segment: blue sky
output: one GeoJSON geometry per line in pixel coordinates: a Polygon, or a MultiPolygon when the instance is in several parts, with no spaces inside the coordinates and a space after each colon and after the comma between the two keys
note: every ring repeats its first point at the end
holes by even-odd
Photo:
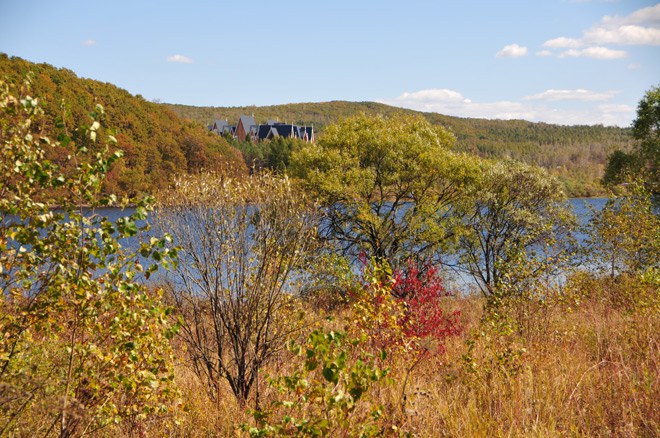
{"type": "Polygon", "coordinates": [[[564,124],[597,124],[627,126],[634,118],[637,103],[649,87],[660,85],[660,3],[651,1],[543,0],[509,1],[316,1],[149,1],[145,0],[96,2],[37,0],[0,0],[0,52],[73,70],[78,75],[111,83],[151,100],[205,106],[264,105],[335,100],[370,101],[464,117],[513,118],[564,124]]]}

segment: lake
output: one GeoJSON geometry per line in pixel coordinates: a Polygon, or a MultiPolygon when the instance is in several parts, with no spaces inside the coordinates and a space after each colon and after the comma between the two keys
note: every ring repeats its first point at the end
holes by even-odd
{"type": "MultiPolygon", "coordinates": [[[[604,207],[608,200],[608,198],[570,198],[569,202],[578,220],[580,225],[584,225],[588,223],[591,217],[592,211],[599,211],[604,207]]],[[[94,210],[96,214],[107,216],[111,221],[115,221],[121,217],[130,216],[135,210],[131,208],[126,209],[110,208],[102,208],[94,210]]],[[[579,232],[577,236],[578,241],[582,242],[585,236],[579,232]]],[[[130,246],[131,246],[131,242],[125,242],[130,246]]],[[[137,248],[137,241],[134,242],[137,248]]]]}
{"type": "MultiPolygon", "coordinates": [[[[600,211],[605,205],[609,198],[571,198],[569,202],[577,218],[580,225],[584,225],[588,223],[592,215],[592,211],[600,211]]],[[[97,209],[95,213],[106,216],[115,221],[121,217],[129,215],[133,213],[133,209],[128,209],[107,208],[103,209],[97,209]]],[[[457,273],[454,273],[451,286],[456,289],[464,289],[469,288],[472,283],[471,279],[457,273]]],[[[137,248],[139,244],[136,239],[124,239],[120,242],[126,247],[132,247],[137,248]]],[[[587,238],[583,233],[577,232],[575,236],[579,244],[587,238]]],[[[148,264],[147,260],[144,264],[148,264]]]]}
{"type": "MultiPolygon", "coordinates": [[[[609,198],[571,198],[569,202],[578,220],[579,225],[584,225],[588,223],[592,215],[592,211],[599,211],[604,207],[609,198]]],[[[473,280],[465,275],[457,272],[449,271],[441,275],[447,279],[447,285],[452,289],[457,291],[471,289],[474,284],[473,280]]],[[[94,211],[95,214],[102,215],[107,217],[114,222],[122,217],[129,216],[135,211],[131,208],[126,209],[112,208],[101,208],[94,211]]],[[[120,243],[126,248],[137,250],[140,243],[137,238],[120,239],[120,243]]],[[[575,233],[578,244],[583,243],[587,236],[580,232],[575,233]]],[[[160,270],[151,279],[157,279],[163,275],[166,271],[160,270]]],[[[141,263],[146,267],[150,264],[150,260],[142,260],[141,263]]],[[[144,238],[150,236],[142,236],[144,238]]],[[[86,212],[91,214],[91,211],[86,212]]]]}

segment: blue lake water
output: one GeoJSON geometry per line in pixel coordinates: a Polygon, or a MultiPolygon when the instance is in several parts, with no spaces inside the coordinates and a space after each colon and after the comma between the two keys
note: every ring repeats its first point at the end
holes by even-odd
{"type": "MultiPolygon", "coordinates": [[[[578,220],[580,225],[584,225],[588,223],[592,215],[592,211],[600,211],[605,205],[609,198],[571,198],[569,202],[578,220]]],[[[96,215],[97,214],[106,216],[113,221],[115,221],[121,217],[130,216],[134,211],[134,209],[103,208],[95,210],[96,215]]],[[[579,241],[583,240],[584,236],[579,233],[577,236],[579,241]]],[[[130,246],[131,242],[125,242],[130,246]]],[[[137,240],[133,243],[137,244],[137,240]]]]}
{"type": "MultiPolygon", "coordinates": [[[[600,211],[605,205],[609,198],[571,198],[569,202],[578,220],[579,225],[584,225],[588,223],[594,211],[600,211]]],[[[124,210],[111,208],[99,209],[95,211],[96,214],[105,215],[114,221],[123,216],[128,216],[133,213],[133,209],[126,209],[124,210]]],[[[455,279],[455,286],[462,289],[470,284],[471,280],[461,275],[457,275],[455,279]]],[[[138,244],[137,240],[126,239],[121,243],[125,246],[137,248],[138,244]]],[[[587,237],[578,231],[574,234],[579,244],[587,237]]]]}
{"type": "MultiPolygon", "coordinates": [[[[569,200],[571,205],[580,225],[584,225],[588,223],[594,211],[599,211],[604,207],[608,199],[606,198],[574,198],[569,200]]],[[[134,209],[103,208],[97,209],[93,212],[90,211],[86,213],[100,215],[108,217],[113,222],[122,217],[129,216],[134,212],[134,209]]],[[[447,273],[448,277],[453,277],[452,286],[456,289],[463,289],[470,288],[471,279],[457,274],[452,276],[447,273]]],[[[133,249],[137,249],[140,243],[137,238],[126,238],[119,242],[126,248],[133,249]]],[[[586,236],[577,231],[576,236],[578,243],[583,242],[586,236]]],[[[143,259],[142,264],[147,266],[151,261],[143,259]]],[[[154,277],[157,279],[162,275],[162,269],[161,272],[154,277]]]]}

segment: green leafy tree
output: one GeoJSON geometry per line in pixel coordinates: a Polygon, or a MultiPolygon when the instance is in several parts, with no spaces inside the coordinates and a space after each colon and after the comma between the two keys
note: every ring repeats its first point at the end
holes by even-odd
{"type": "Polygon", "coordinates": [[[660,220],[653,210],[653,205],[650,193],[642,183],[634,183],[626,186],[626,192],[621,196],[609,199],[604,208],[594,214],[592,220],[587,228],[587,253],[589,257],[596,257],[592,261],[597,263],[608,271],[612,277],[622,273],[640,274],[650,268],[658,268],[660,257],[660,220]]]}
{"type": "Polygon", "coordinates": [[[108,146],[114,142],[113,136],[102,146],[97,141],[103,109],[100,105],[91,114],[90,125],[82,128],[70,160],[74,171],[65,176],[56,165],[46,159],[47,149],[57,149],[72,140],[65,132],[56,142],[40,133],[43,113],[37,100],[27,95],[27,86],[16,93],[5,82],[0,84],[0,435],[39,435],[82,436],[112,424],[122,424],[135,431],[147,417],[166,412],[177,394],[173,381],[172,361],[169,339],[175,330],[166,317],[168,310],[160,302],[158,292],[148,292],[138,279],[144,271],[148,277],[157,267],[157,261],[170,262],[171,253],[164,248],[165,238],[152,237],[136,251],[122,246],[123,239],[140,237],[149,229],[144,220],[151,206],[149,199],[118,202],[115,196],[101,196],[101,186],[110,166],[121,156],[120,152],[108,153],[108,146]],[[95,212],[98,207],[126,206],[128,202],[135,203],[134,214],[113,221],[95,212]],[[140,257],[150,258],[154,261],[146,270],[140,257]]]}
{"type": "Polygon", "coordinates": [[[363,252],[367,255],[396,268],[411,257],[423,267],[437,261],[437,256],[447,250],[456,236],[456,228],[460,223],[456,207],[465,189],[474,180],[477,169],[474,158],[449,150],[455,138],[447,130],[431,125],[420,117],[394,116],[390,118],[360,115],[328,127],[322,138],[315,144],[309,144],[292,155],[292,173],[303,179],[304,183],[324,204],[323,236],[338,245],[346,255],[354,257],[363,252]]]}
{"type": "Polygon", "coordinates": [[[651,190],[656,193],[660,192],[660,87],[652,87],[638,104],[637,117],[633,122],[632,135],[637,142],[632,152],[628,153],[617,151],[610,156],[603,181],[607,184],[617,184],[630,181],[641,177],[651,190]]]}
{"type": "Polygon", "coordinates": [[[469,231],[460,236],[460,268],[473,277],[483,294],[487,296],[492,295],[504,282],[508,283],[507,287],[520,286],[560,268],[570,253],[570,236],[574,223],[574,218],[566,203],[566,198],[558,181],[547,174],[543,169],[514,162],[484,162],[482,177],[469,194],[471,213],[464,218],[469,231]]]}
{"type": "Polygon", "coordinates": [[[300,149],[306,143],[300,139],[292,138],[277,137],[269,142],[269,150],[267,158],[267,167],[276,171],[284,171],[289,167],[291,155],[294,151],[300,149]]]}

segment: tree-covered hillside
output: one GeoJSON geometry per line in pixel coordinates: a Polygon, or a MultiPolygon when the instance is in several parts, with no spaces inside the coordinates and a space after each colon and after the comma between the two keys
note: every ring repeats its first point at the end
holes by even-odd
{"type": "MultiPolygon", "coordinates": [[[[71,70],[59,69],[47,64],[37,64],[0,53],[0,78],[17,85],[30,78],[30,94],[38,96],[45,115],[39,122],[45,134],[55,138],[63,130],[68,130],[74,142],[83,134],[73,131],[73,127],[93,123],[88,114],[100,103],[106,111],[101,126],[115,129],[119,148],[125,151],[124,158],[117,162],[107,178],[105,190],[110,193],[126,194],[151,193],[166,186],[175,173],[194,173],[202,169],[243,171],[245,167],[240,153],[219,136],[211,134],[198,123],[183,120],[167,107],[149,102],[140,96],[135,96],[111,84],[77,77],[71,70]]],[[[67,163],[66,157],[75,148],[73,143],[66,148],[52,151],[49,158],[66,167],[67,163]]]]}
{"type": "MultiPolygon", "coordinates": [[[[306,103],[261,107],[200,107],[153,103],[110,84],[77,77],[71,70],[55,68],[47,64],[36,64],[0,53],[0,78],[19,84],[31,71],[32,93],[42,99],[41,106],[45,109],[44,130],[52,136],[56,136],[62,125],[72,127],[89,122],[88,112],[98,103],[104,106],[106,115],[102,125],[116,129],[119,147],[125,151],[125,156],[113,169],[108,177],[107,191],[132,195],[139,192],[153,192],[165,186],[175,173],[194,173],[200,170],[245,169],[241,154],[221,137],[208,133],[204,126],[216,119],[227,119],[234,124],[241,114],[253,114],[258,122],[274,119],[304,125],[313,124],[318,137],[328,124],[358,113],[389,115],[397,113],[421,113],[372,102],[354,102],[336,101],[320,103],[306,103]]],[[[456,149],[491,158],[511,158],[544,167],[562,180],[570,196],[593,196],[603,192],[598,180],[602,177],[608,155],[615,149],[629,150],[633,142],[629,129],[598,126],[563,126],[514,120],[509,121],[461,118],[432,113],[422,113],[431,123],[443,125],[456,134],[456,149]]],[[[66,151],[60,151],[60,156],[49,157],[64,165],[66,151]]]]}
{"type": "MultiPolygon", "coordinates": [[[[629,130],[615,127],[591,126],[564,126],[515,120],[493,120],[452,117],[434,113],[422,113],[432,124],[441,124],[454,132],[457,138],[456,149],[474,153],[484,157],[517,159],[527,163],[540,165],[559,177],[571,196],[592,196],[603,192],[597,180],[602,177],[608,155],[615,149],[620,148],[626,150],[630,148],[632,141],[629,130]]],[[[357,113],[390,115],[397,113],[421,113],[373,102],[355,102],[334,101],[321,103],[305,103],[258,107],[254,106],[240,107],[200,107],[165,104],[180,116],[206,125],[217,119],[227,119],[233,124],[241,114],[253,114],[258,122],[273,119],[300,124],[313,124],[318,135],[329,124],[357,113]]]]}

